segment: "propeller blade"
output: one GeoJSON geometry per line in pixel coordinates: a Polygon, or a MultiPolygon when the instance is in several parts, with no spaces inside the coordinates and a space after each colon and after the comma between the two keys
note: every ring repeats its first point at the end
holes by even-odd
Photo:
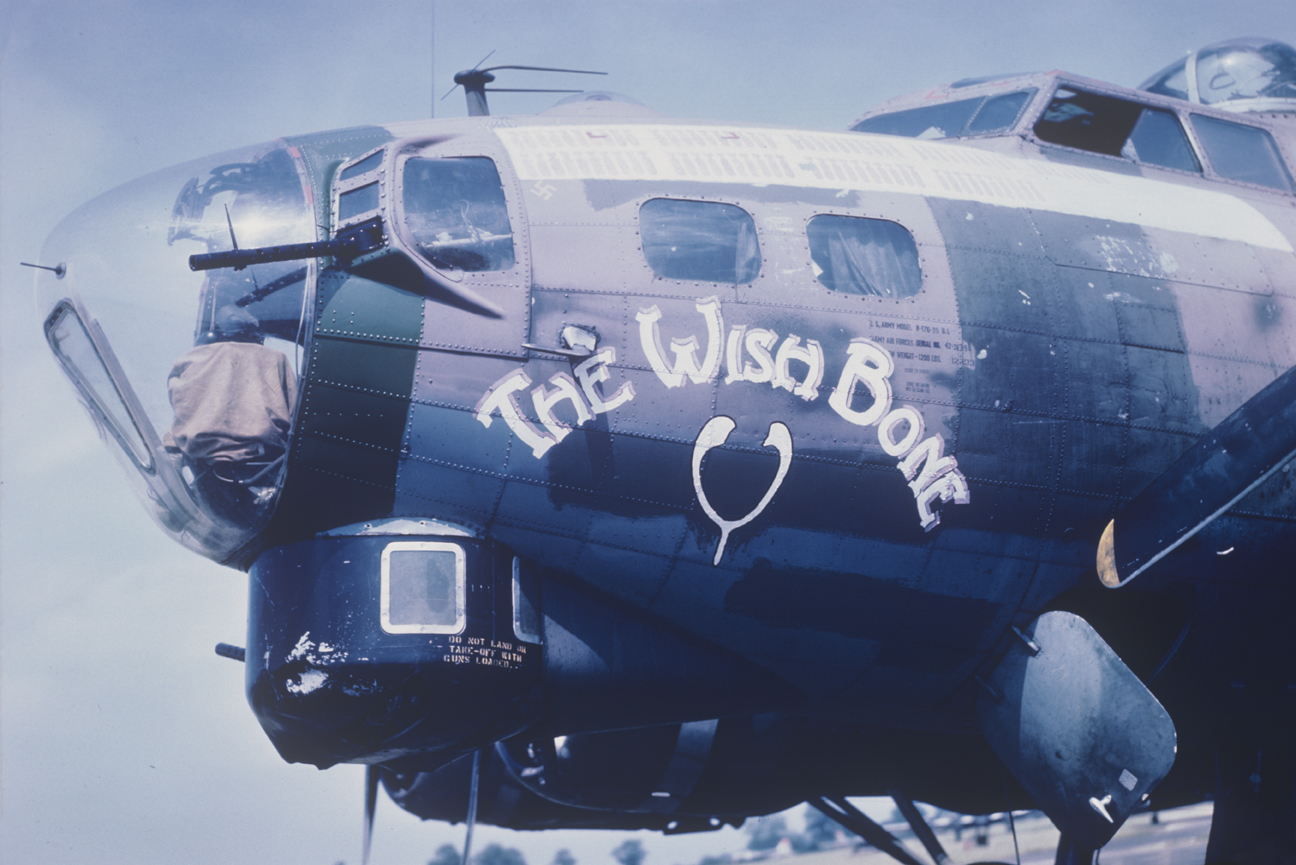
{"type": "MultiPolygon", "coordinates": [[[[456,84],[441,97],[442,101],[450,95],[462,83],[457,79],[462,76],[485,76],[482,81],[492,81],[495,77],[488,74],[494,71],[503,69],[581,74],[607,75],[607,72],[586,70],[518,65],[503,65],[481,69],[480,64],[495,52],[493,50],[470,70],[459,73],[456,77],[456,84]]],[[[579,90],[518,89],[493,88],[488,92],[583,92],[579,90]]]]}
{"type": "Polygon", "coordinates": [[[573,89],[558,89],[546,88],[542,89],[530,88],[487,88],[485,92],[521,92],[544,93],[579,93],[584,91],[573,89]]]}
{"type": "Polygon", "coordinates": [[[1099,543],[1096,568],[1103,584],[1113,589],[1129,582],[1226,511],[1296,455],[1296,367],[1291,368],[1241,406],[1194,445],[1134,499],[1107,526],[1099,543]]]}
{"type": "Polygon", "coordinates": [[[463,855],[461,861],[461,865],[470,865],[470,858],[473,832],[477,815],[478,794],[480,770],[481,750],[474,750],[466,825],[466,835],[463,855]]]}
{"type": "Polygon", "coordinates": [[[502,65],[476,71],[487,72],[503,69],[555,72],[582,74],[590,74],[607,75],[608,72],[559,68],[541,67],[518,65],[502,65]]]}
{"type": "Polygon", "coordinates": [[[362,856],[362,865],[367,865],[370,853],[379,781],[379,766],[369,764],[366,768],[365,777],[365,805],[362,856]]]}
{"type": "MultiPolygon", "coordinates": [[[[488,72],[491,70],[480,70],[481,63],[485,62],[491,56],[494,54],[496,49],[492,49],[488,54],[483,57],[472,69],[459,73],[456,77],[456,83],[441,99],[442,101],[451,94],[454,90],[460,86],[459,76],[464,75],[469,75],[480,72],[488,72]]],[[[488,79],[486,80],[493,80],[493,76],[488,79]]]]}

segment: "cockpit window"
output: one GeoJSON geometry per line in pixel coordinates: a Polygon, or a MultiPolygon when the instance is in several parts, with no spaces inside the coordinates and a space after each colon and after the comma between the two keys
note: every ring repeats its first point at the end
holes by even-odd
{"type": "Polygon", "coordinates": [[[648,265],[662,278],[737,284],[750,283],[759,274],[761,261],[755,226],[751,216],[740,207],[724,203],[669,199],[649,199],[640,208],[640,227],[643,252],[648,265]]]}
{"type": "Polygon", "coordinates": [[[915,240],[908,230],[895,222],[869,218],[821,215],[811,219],[806,228],[813,265],[818,281],[830,290],[850,294],[895,298],[912,297],[921,289],[921,272],[915,240]]]}
{"type": "Polygon", "coordinates": [[[966,130],[967,135],[985,134],[1005,130],[1014,125],[1022,110],[1036,92],[1032,90],[1020,91],[986,98],[969,123],[966,130]]]}
{"type": "Polygon", "coordinates": [[[1059,87],[1033,131],[1041,141],[1183,171],[1200,172],[1200,165],[1174,112],[1111,96],[1059,87]]]}
{"type": "Polygon", "coordinates": [[[410,158],[405,163],[403,173],[403,198],[405,223],[421,252],[434,267],[474,272],[508,270],[514,266],[514,244],[501,179],[493,161],[483,157],[453,157],[449,158],[410,158]]]}
{"type": "Polygon", "coordinates": [[[1269,187],[1287,192],[1293,192],[1293,183],[1273,140],[1266,130],[1201,115],[1192,114],[1191,121],[1213,168],[1222,177],[1269,187]]]}
{"type": "Polygon", "coordinates": [[[853,126],[851,131],[866,132],[926,139],[954,138],[1000,132],[1011,128],[1036,91],[1029,89],[1000,95],[952,101],[870,117],[853,126]]]}
{"type": "Polygon", "coordinates": [[[1193,172],[1200,172],[1201,168],[1176,115],[1169,111],[1145,107],[1122,151],[1122,155],[1144,163],[1193,172]]]}
{"type": "Polygon", "coordinates": [[[1112,156],[1119,156],[1141,113],[1142,107],[1133,102],[1059,87],[1034,129],[1035,134],[1043,141],[1112,156]]]}

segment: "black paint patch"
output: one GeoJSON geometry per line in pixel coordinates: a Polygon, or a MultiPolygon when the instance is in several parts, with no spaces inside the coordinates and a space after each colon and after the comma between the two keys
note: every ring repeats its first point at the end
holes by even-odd
{"type": "MultiPolygon", "coordinates": [[[[828,570],[779,568],[761,558],[746,576],[733,584],[725,595],[724,612],[747,616],[776,627],[801,628],[887,643],[898,638],[905,642],[926,642],[935,646],[974,650],[999,610],[999,605],[981,599],[947,596],[901,585],[895,581],[828,570]]],[[[903,651],[887,661],[894,666],[907,666],[903,651]]]]}
{"type": "Polygon", "coordinates": [[[940,222],[941,233],[947,247],[1037,259],[1045,258],[1039,239],[1027,214],[1020,209],[968,201],[952,201],[937,199],[928,199],[930,206],[940,222]]]}
{"type": "Polygon", "coordinates": [[[395,481],[414,380],[417,351],[411,344],[411,322],[421,322],[422,298],[369,281],[333,272],[321,276],[317,309],[320,331],[339,328],[332,311],[339,297],[345,298],[345,309],[359,310],[366,339],[315,336],[310,347],[310,360],[295,421],[283,493],[270,524],[260,540],[258,549],[298,540],[325,529],[390,515],[395,501],[395,481]]]}
{"type": "MultiPolygon", "coordinates": [[[[1139,303],[1117,302],[1115,306],[1117,313],[1122,343],[1127,345],[1158,349],[1181,353],[1185,351],[1185,342],[1181,331],[1178,312],[1173,307],[1155,306],[1139,303]]],[[[1171,296],[1163,296],[1163,301],[1173,301],[1171,296]]]]}
{"type": "Polygon", "coordinates": [[[302,414],[299,427],[306,434],[375,445],[389,448],[400,439],[405,427],[409,403],[398,396],[373,394],[312,381],[309,402],[302,414]]]}
{"type": "Polygon", "coordinates": [[[321,299],[315,329],[317,335],[418,346],[421,337],[423,301],[420,296],[385,284],[331,269],[321,276],[319,291],[321,299]]]}
{"type": "Polygon", "coordinates": [[[1278,324],[1281,318],[1281,307],[1270,297],[1258,297],[1255,302],[1255,320],[1258,327],[1262,330],[1266,330],[1278,324]]]}
{"type": "Polygon", "coordinates": [[[611,433],[595,422],[575,429],[545,455],[549,501],[558,508],[571,504],[596,507],[611,514],[626,517],[660,516],[690,508],[695,500],[690,474],[692,445],[611,433]]]}

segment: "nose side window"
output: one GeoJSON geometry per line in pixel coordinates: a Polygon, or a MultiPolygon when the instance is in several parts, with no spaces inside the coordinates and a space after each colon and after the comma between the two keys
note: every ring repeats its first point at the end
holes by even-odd
{"type": "Polygon", "coordinates": [[[826,288],[840,293],[893,298],[914,296],[921,287],[921,274],[916,243],[909,231],[897,223],[886,220],[828,215],[820,215],[811,219],[807,226],[807,236],[817,279],[826,288]]]}
{"type": "Polygon", "coordinates": [[[515,265],[513,237],[500,176],[493,161],[484,157],[448,157],[444,158],[412,158],[406,161],[402,175],[405,222],[422,255],[439,270],[455,268],[471,272],[509,270],[515,265]]]}
{"type": "Polygon", "coordinates": [[[640,207],[640,224],[642,248],[646,261],[657,275],[663,278],[737,284],[750,283],[760,272],[761,260],[754,220],[743,208],[724,203],[669,199],[650,199],[640,207]]]}

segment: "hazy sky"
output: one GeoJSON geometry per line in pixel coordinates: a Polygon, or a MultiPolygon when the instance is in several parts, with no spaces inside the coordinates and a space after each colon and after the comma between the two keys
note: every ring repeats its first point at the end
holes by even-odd
{"type": "MultiPolygon", "coordinates": [[[[608,70],[596,87],[624,92],[669,115],[842,129],[866,108],[888,97],[966,76],[1058,68],[1131,86],[1190,49],[1235,36],[1269,36],[1296,43],[1296,5],[1287,0],[1215,2],[813,2],[487,0],[437,3],[421,2],[294,0],[184,4],[138,0],[11,0],[0,7],[0,414],[3,481],[0,492],[0,860],[27,863],[328,863],[359,860],[362,771],[351,766],[322,771],[281,762],[243,701],[241,665],[213,655],[214,642],[245,642],[245,576],[198,558],[162,536],[139,507],[43,345],[30,272],[17,262],[37,260],[45,237],[65,214],[99,193],[154,170],[207,154],[284,135],[427,116],[454,75],[494,49],[491,62],[608,70]]],[[[421,822],[382,799],[372,862],[422,865],[442,842],[462,842],[462,828],[421,822]]],[[[559,846],[571,847],[583,865],[604,865],[623,836],[611,833],[512,834],[484,829],[478,838],[522,847],[532,865],[545,865],[559,846]]],[[[688,863],[742,836],[663,839],[645,835],[650,865],[688,863]]],[[[554,96],[511,94],[492,98],[493,113],[530,113],[551,105],[554,96]]],[[[568,86],[568,80],[519,77],[501,86],[568,86]]],[[[435,104],[439,117],[464,114],[462,95],[435,104]]]]}

